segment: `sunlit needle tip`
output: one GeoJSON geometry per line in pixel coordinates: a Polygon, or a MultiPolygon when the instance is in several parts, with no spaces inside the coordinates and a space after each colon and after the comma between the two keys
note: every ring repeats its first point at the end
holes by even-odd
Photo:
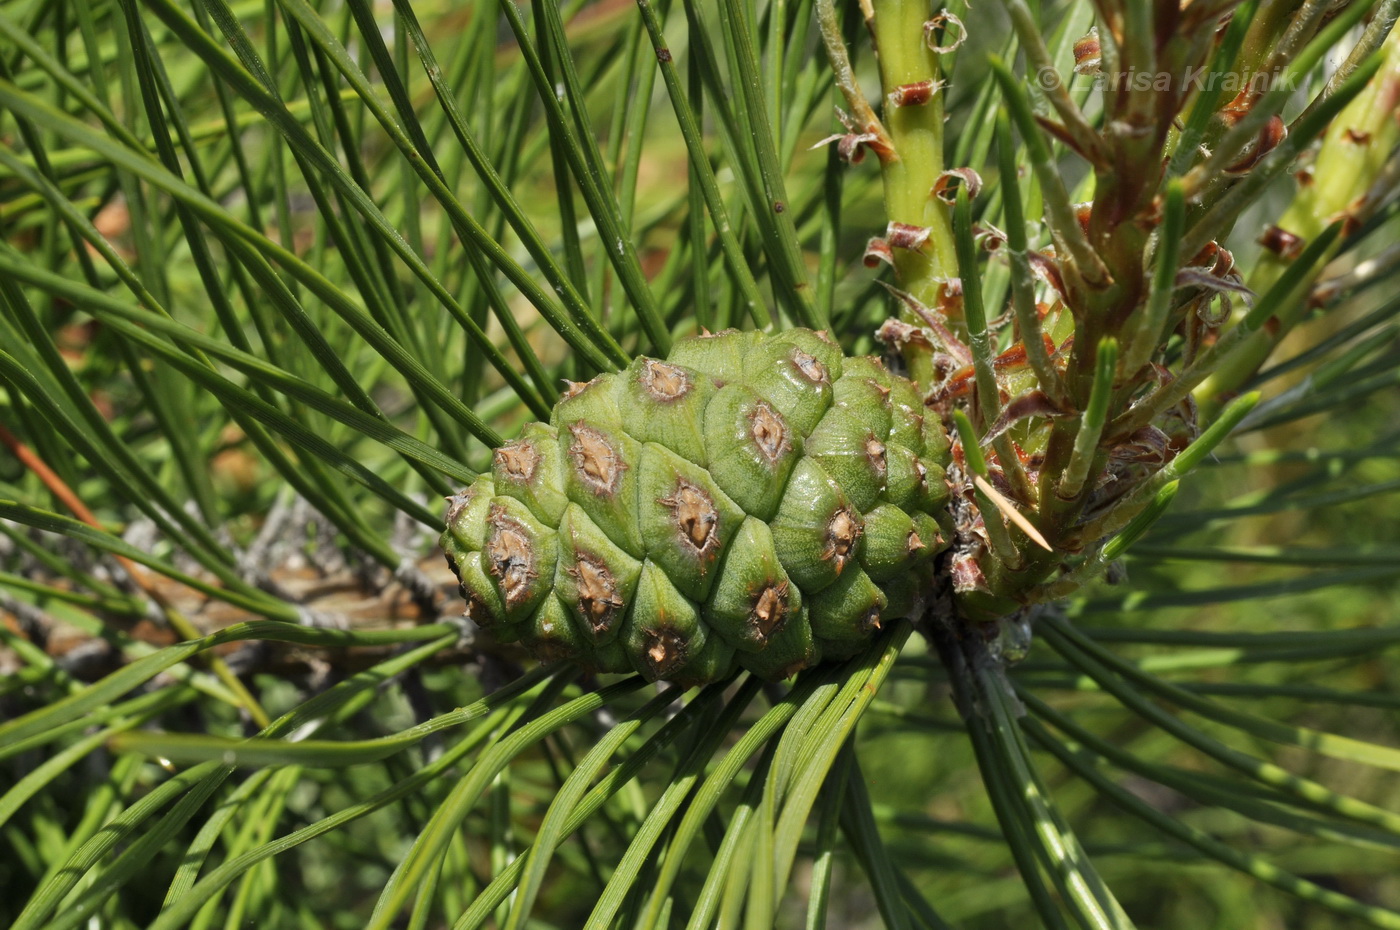
{"type": "Polygon", "coordinates": [[[1054,551],[1052,547],[1034,525],[1016,508],[1014,504],[992,486],[986,479],[979,475],[973,475],[973,481],[977,488],[1001,511],[1004,516],[1020,529],[1035,543],[1048,551],[1054,551]]]}

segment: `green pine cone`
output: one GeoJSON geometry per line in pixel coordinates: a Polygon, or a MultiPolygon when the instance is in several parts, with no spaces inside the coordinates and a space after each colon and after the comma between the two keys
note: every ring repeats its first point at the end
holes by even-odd
{"type": "Polygon", "coordinates": [[[948,443],[936,418],[926,417],[916,388],[872,358],[847,358],[822,334],[798,328],[773,335],[731,331],[679,340],[666,362],[640,357],[626,370],[576,386],[557,404],[549,424],[534,423],[496,452],[492,471],[451,499],[442,544],[467,600],[467,615],[502,642],[520,641],[543,661],[574,659],[587,668],[697,684],[720,679],[739,667],[776,681],[825,659],[852,656],[882,622],[905,616],[932,582],[932,561],[951,536],[945,513],[948,443]]]}

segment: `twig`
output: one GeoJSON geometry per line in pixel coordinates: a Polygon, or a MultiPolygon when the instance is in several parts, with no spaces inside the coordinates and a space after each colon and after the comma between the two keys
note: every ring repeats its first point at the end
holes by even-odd
{"type": "MultiPolygon", "coordinates": [[[[45,485],[48,490],[71,511],[78,520],[97,530],[105,529],[94,514],[57,473],[31,449],[0,423],[0,442],[45,485]]],[[[119,555],[115,558],[148,598],[158,606],[172,627],[183,638],[189,640],[199,639],[201,635],[192,622],[170,604],[168,600],[158,589],[147,570],[133,561],[119,555]]],[[[270,725],[270,718],[260,704],[221,658],[211,654],[206,657],[213,672],[238,698],[252,719],[262,728],[270,725]]]]}
{"type": "Polygon", "coordinates": [[[989,62],[994,76],[1000,86],[1010,114],[1022,136],[1034,171],[1041,182],[1043,199],[1056,240],[1063,248],[1078,274],[1088,283],[1099,286],[1109,283],[1111,275],[1096,251],[1088,241],[1079,223],[1062,178],[1041,135],[1024,89],[1000,56],[989,56],[989,62]]]}
{"type": "Polygon", "coordinates": [[[1096,168],[1103,168],[1103,146],[1099,135],[1090,124],[1070,95],[1054,64],[1050,54],[1044,43],[1039,26],[1025,0],[1004,0],[1017,36],[1026,56],[1027,70],[1036,74],[1037,84],[1061,118],[1065,128],[1074,138],[1077,150],[1096,168]]]}
{"type": "Polygon", "coordinates": [[[854,118],[864,131],[876,136],[877,144],[871,146],[882,163],[898,158],[888,133],[858,85],[841,32],[833,0],[817,0],[817,10],[818,22],[832,71],[837,85],[845,98],[854,118]]]}

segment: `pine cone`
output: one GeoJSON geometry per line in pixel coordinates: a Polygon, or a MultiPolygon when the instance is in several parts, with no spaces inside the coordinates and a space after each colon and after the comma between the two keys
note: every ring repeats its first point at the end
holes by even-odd
{"type": "Polygon", "coordinates": [[[718,680],[740,666],[764,678],[779,680],[822,660],[849,657],[884,622],[909,615],[932,582],[932,560],[952,536],[945,515],[948,440],[937,417],[927,416],[915,386],[870,357],[847,357],[822,334],[798,328],[773,335],[731,331],[679,341],[666,362],[640,357],[626,370],[574,386],[555,408],[549,424],[529,424],[518,439],[496,450],[492,471],[450,499],[442,545],[461,585],[468,616],[503,642],[519,640],[543,661],[574,659],[588,669],[696,683],[718,680]]]}

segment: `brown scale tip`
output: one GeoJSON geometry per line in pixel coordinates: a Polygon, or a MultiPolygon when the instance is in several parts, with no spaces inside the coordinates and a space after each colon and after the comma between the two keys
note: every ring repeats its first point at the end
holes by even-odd
{"type": "Polygon", "coordinates": [[[487,542],[485,554],[488,560],[488,571],[499,581],[507,609],[513,609],[528,597],[530,585],[537,575],[533,547],[529,532],[520,522],[506,515],[505,508],[500,505],[492,505],[488,521],[492,529],[487,542]]]}
{"type": "Polygon", "coordinates": [[[863,531],[863,526],[850,507],[840,507],[827,523],[826,546],[822,554],[822,560],[833,560],[838,576],[852,557],[856,543],[863,531]]]}
{"type": "Polygon", "coordinates": [[[1270,251],[1286,259],[1290,260],[1299,256],[1305,247],[1306,243],[1302,238],[1276,225],[1270,225],[1257,241],[1263,246],[1270,251]]]}
{"type": "Polygon", "coordinates": [[[681,478],[671,496],[657,501],[672,510],[674,521],[684,540],[698,552],[703,551],[713,543],[717,543],[716,529],[718,521],[718,514],[712,498],[701,488],[681,478]]]}
{"type": "Polygon", "coordinates": [[[560,400],[566,400],[575,397],[589,386],[592,382],[575,382],[564,378],[566,389],[561,396],[560,400]]]}
{"type": "Polygon", "coordinates": [[[908,553],[912,555],[926,548],[926,545],[916,531],[911,530],[906,541],[906,548],[908,553]]]}
{"type": "Polygon", "coordinates": [[[1219,244],[1214,239],[1206,243],[1186,265],[1193,267],[1208,265],[1213,266],[1217,259],[1220,248],[1219,244]]]}
{"type": "Polygon", "coordinates": [[[1082,231],[1088,235],[1092,218],[1093,206],[1093,202],[1086,202],[1073,205],[1074,207],[1076,219],[1082,231]]]}
{"type": "Polygon", "coordinates": [[[688,643],[686,637],[671,628],[643,629],[644,646],[642,656],[654,679],[664,678],[682,667],[688,659],[688,643]]]}
{"type": "Polygon", "coordinates": [[[469,506],[475,495],[475,486],[464,489],[452,495],[445,498],[449,505],[445,519],[447,524],[452,524],[464,509],[469,506]]]}
{"type": "Polygon", "coordinates": [[[786,621],[788,610],[788,581],[774,582],[770,581],[755,595],[749,617],[750,627],[759,639],[765,643],[782,628],[786,621]]]}
{"type": "Polygon", "coordinates": [[[578,475],[586,487],[596,495],[614,495],[620,486],[623,471],[628,467],[603,433],[581,422],[575,422],[569,427],[574,439],[568,452],[578,475]]]}
{"type": "Polygon", "coordinates": [[[616,579],[606,565],[600,560],[587,553],[580,552],[577,556],[575,566],[566,570],[576,583],[579,597],[579,607],[596,635],[606,632],[625,605],[617,589],[616,579]]]}
{"type": "Polygon", "coordinates": [[[765,402],[760,402],[749,416],[751,423],[750,434],[758,450],[766,459],[769,465],[775,464],[781,456],[791,448],[786,425],[774,409],[765,402]]]}
{"type": "Polygon", "coordinates": [[[872,607],[856,619],[857,626],[861,633],[868,634],[880,629],[881,627],[881,620],[880,609],[877,607],[872,607]]]}
{"type": "Polygon", "coordinates": [[[1074,65],[1074,73],[1081,75],[1097,74],[1101,68],[1102,54],[1099,36],[1095,30],[1076,41],[1073,47],[1074,65]]]}
{"type": "Polygon", "coordinates": [[[884,476],[887,469],[886,446],[876,438],[873,433],[869,433],[864,445],[866,457],[879,475],[884,476]]]}
{"type": "Polygon", "coordinates": [[[641,377],[643,386],[649,395],[657,401],[668,402],[677,400],[685,396],[692,389],[691,379],[685,371],[678,367],[654,360],[647,359],[642,368],[641,377]]]}
{"type": "Polygon", "coordinates": [[[882,262],[892,266],[894,262],[894,256],[889,242],[883,238],[875,237],[869,240],[863,258],[863,264],[868,268],[875,268],[882,262]]]}
{"type": "Polygon", "coordinates": [[[495,451],[493,458],[496,465],[511,479],[521,483],[530,483],[533,479],[540,460],[540,454],[530,440],[518,440],[502,446],[495,451]]]}
{"type": "Polygon", "coordinates": [[[793,350],[792,358],[796,366],[805,378],[814,384],[825,383],[829,381],[829,375],[825,365],[817,358],[800,350],[793,350]]]}
{"type": "Polygon", "coordinates": [[[1263,126],[1255,140],[1249,144],[1240,160],[1224,169],[1227,174],[1243,174],[1253,168],[1287,137],[1287,128],[1280,116],[1275,115],[1263,126]]]}
{"type": "Polygon", "coordinates": [[[1212,268],[1210,273],[1218,277],[1225,277],[1234,269],[1235,263],[1232,252],[1222,247],[1218,249],[1216,261],[1212,268]]]}
{"type": "MultiPolygon", "coordinates": [[[[890,222],[887,227],[886,239],[891,247],[911,251],[917,251],[922,250],[929,240],[932,233],[931,227],[897,222],[890,222]]],[[[936,187],[932,193],[937,193],[936,187]]]]}
{"type": "Polygon", "coordinates": [[[931,100],[938,85],[932,78],[921,81],[899,85],[889,95],[891,103],[897,106],[915,106],[927,104],[931,100]]]}

